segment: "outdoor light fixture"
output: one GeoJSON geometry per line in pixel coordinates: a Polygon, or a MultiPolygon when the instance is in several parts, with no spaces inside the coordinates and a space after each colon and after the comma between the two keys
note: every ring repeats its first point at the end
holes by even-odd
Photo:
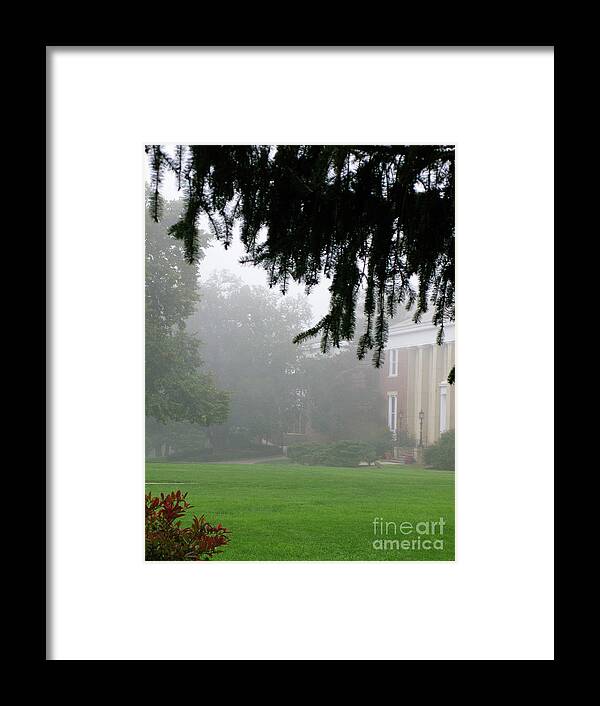
{"type": "Polygon", "coordinates": [[[419,446],[422,447],[423,445],[423,420],[425,415],[422,409],[419,413],[420,427],[419,446]]]}

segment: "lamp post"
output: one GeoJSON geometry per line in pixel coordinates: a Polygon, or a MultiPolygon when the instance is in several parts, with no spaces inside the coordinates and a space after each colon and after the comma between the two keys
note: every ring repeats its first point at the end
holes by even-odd
{"type": "Polygon", "coordinates": [[[421,448],[423,445],[423,426],[424,412],[421,410],[419,413],[420,426],[419,445],[421,448]]]}

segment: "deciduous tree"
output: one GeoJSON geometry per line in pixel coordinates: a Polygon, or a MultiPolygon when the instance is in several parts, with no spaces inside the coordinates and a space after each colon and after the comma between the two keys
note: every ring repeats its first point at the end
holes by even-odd
{"type": "Polygon", "coordinates": [[[145,284],[146,328],[145,335],[146,415],[161,422],[173,421],[190,422],[204,426],[222,422],[226,419],[228,408],[228,396],[216,387],[211,375],[201,372],[200,341],[186,330],[185,323],[198,301],[197,267],[186,262],[181,245],[167,234],[167,228],[178,220],[181,206],[171,202],[164,205],[165,220],[160,226],[148,217],[146,224],[146,280],[145,284]]]}
{"type": "Polygon", "coordinates": [[[310,321],[310,310],[304,298],[281,298],[264,287],[247,285],[239,278],[229,272],[223,272],[202,282],[198,311],[189,321],[190,330],[201,336],[203,343],[203,356],[208,367],[214,372],[220,386],[230,391],[230,413],[225,427],[212,429],[213,440],[219,445],[249,444],[252,439],[263,438],[279,444],[281,434],[288,429],[290,412],[296,402],[296,393],[303,352],[292,340],[310,321]]]}

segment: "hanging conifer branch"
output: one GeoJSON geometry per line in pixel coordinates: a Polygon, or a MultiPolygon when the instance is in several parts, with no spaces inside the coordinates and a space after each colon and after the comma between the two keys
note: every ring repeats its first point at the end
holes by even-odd
{"type": "Polygon", "coordinates": [[[163,166],[163,153],[160,146],[152,146],[151,151],[151,191],[149,199],[149,210],[154,221],[157,223],[161,214],[160,193],[160,185],[162,180],[163,166]]]}
{"type": "Polygon", "coordinates": [[[285,292],[291,280],[304,284],[307,292],[326,274],[331,277],[329,313],[314,327],[297,337],[297,341],[320,334],[322,350],[353,339],[359,290],[364,287],[366,328],[359,341],[358,358],[373,350],[375,367],[381,366],[390,320],[400,305],[408,310],[416,304],[413,320],[417,323],[430,305],[434,307],[433,322],[439,329],[438,341],[442,341],[445,321],[454,320],[454,150],[452,146],[336,146],[292,145],[218,146],[178,145],[172,158],[161,146],[147,147],[152,175],[150,209],[153,218],[160,218],[159,192],[165,170],[173,171],[184,193],[185,212],[169,232],[183,241],[188,261],[196,261],[199,249],[197,224],[204,213],[215,237],[228,248],[236,223],[246,252],[246,260],[267,269],[270,286],[278,286],[285,292]],[[419,279],[415,289],[410,282],[419,279]]]}

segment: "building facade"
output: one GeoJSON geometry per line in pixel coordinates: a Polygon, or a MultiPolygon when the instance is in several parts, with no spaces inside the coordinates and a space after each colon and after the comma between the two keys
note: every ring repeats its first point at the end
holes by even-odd
{"type": "Polygon", "coordinates": [[[385,354],[385,361],[380,378],[388,428],[394,433],[399,445],[416,446],[434,444],[443,432],[455,428],[455,386],[447,382],[448,375],[455,363],[455,328],[453,322],[445,324],[443,345],[437,345],[436,340],[438,329],[431,322],[431,312],[420,323],[415,324],[410,317],[391,324],[385,354]]]}

